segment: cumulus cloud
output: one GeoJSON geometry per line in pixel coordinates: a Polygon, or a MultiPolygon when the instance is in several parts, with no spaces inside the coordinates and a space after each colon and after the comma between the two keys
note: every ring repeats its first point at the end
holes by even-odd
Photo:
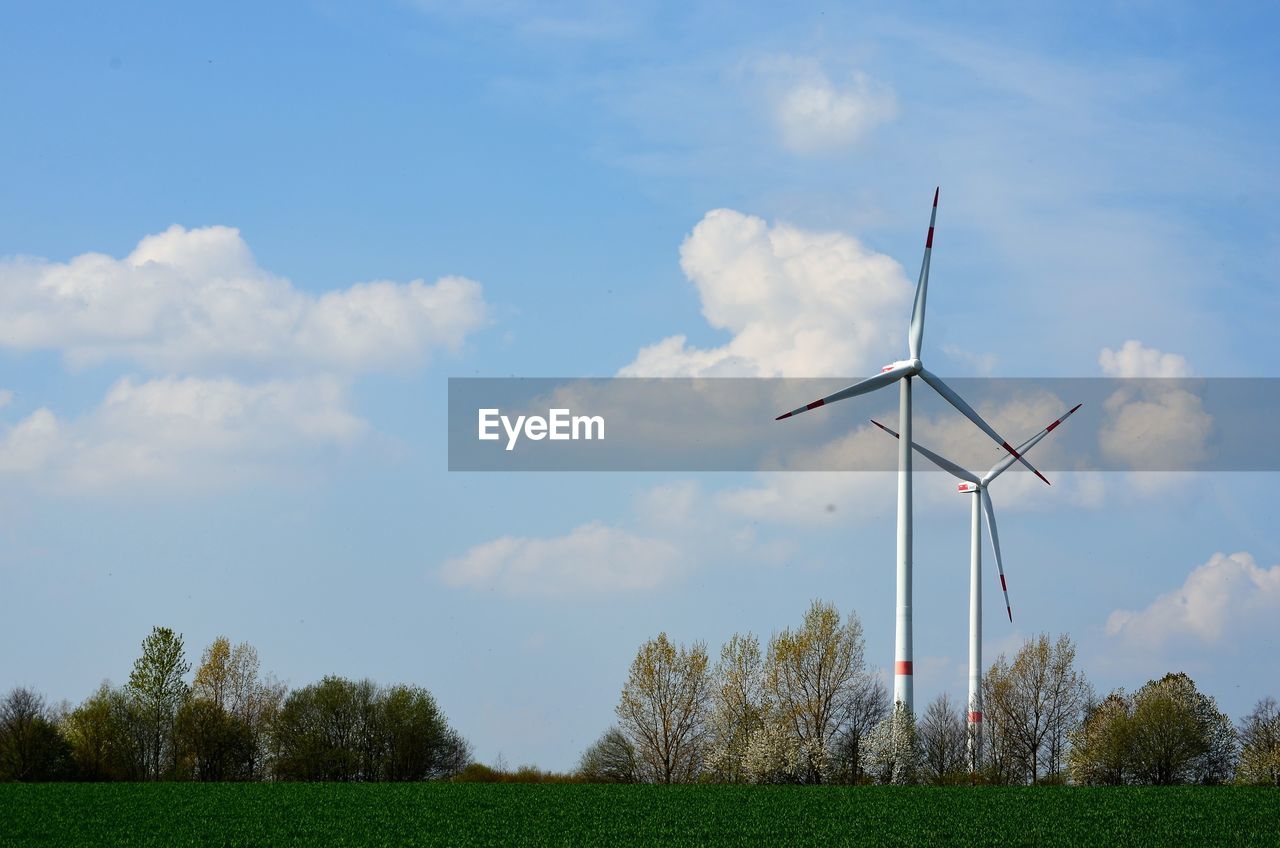
{"type": "Polygon", "coordinates": [[[81,417],[65,421],[43,407],[0,433],[0,476],[29,480],[40,487],[63,491],[104,491],[159,484],[186,488],[256,478],[267,470],[322,450],[345,447],[358,441],[368,431],[368,424],[349,410],[345,383],[329,376],[245,383],[225,378],[207,379],[188,377],[137,381],[126,377],[113,385],[100,405],[81,417]]]}
{"type": "MultiPolygon", "coordinates": [[[[1167,468],[1184,468],[1207,457],[1209,439],[1213,431],[1213,418],[1204,408],[1203,401],[1193,390],[1190,367],[1185,357],[1146,346],[1135,340],[1128,340],[1117,352],[1106,347],[1100,352],[1099,362],[1107,376],[1131,379],[1135,382],[1116,391],[1104,403],[1105,419],[1098,435],[1100,449],[1107,459],[1139,469],[1158,471],[1167,468]]],[[[1159,487],[1158,481],[1135,479],[1133,483],[1139,489],[1159,487]]]]}
{"type": "Polygon", "coordinates": [[[680,581],[702,564],[731,562],[735,569],[747,563],[770,566],[786,562],[793,553],[791,541],[761,537],[757,528],[742,523],[718,508],[714,498],[694,481],[684,480],[654,486],[637,494],[628,519],[614,525],[595,521],[578,526],[563,535],[531,538],[506,536],[478,545],[438,567],[436,577],[447,585],[517,595],[551,597],[648,591],[680,581]]]}
{"type": "Polygon", "coordinates": [[[535,538],[507,536],[475,546],[460,557],[446,561],[438,575],[448,585],[478,589],[490,589],[513,595],[561,596],[570,594],[620,592],[653,589],[667,582],[676,574],[685,558],[679,548],[665,539],[643,536],[598,522],[592,522],[575,528],[562,537],[535,538]]]}
{"type": "Polygon", "coordinates": [[[708,213],[685,240],[681,249],[681,267],[698,290],[705,318],[712,327],[732,334],[726,344],[709,348],[689,346],[686,335],[674,335],[641,350],[633,361],[621,369],[618,376],[642,377],[713,376],[817,377],[858,375],[882,364],[887,352],[899,350],[912,288],[897,261],[870,250],[851,236],[838,233],[817,233],[780,223],[771,226],[760,218],[721,208],[708,213]]]}
{"type": "Polygon", "coordinates": [[[789,56],[776,56],[759,61],[754,66],[770,111],[770,116],[785,147],[797,154],[816,154],[848,148],[860,141],[876,127],[893,119],[897,114],[896,98],[890,88],[861,72],[853,72],[844,83],[835,83],[816,60],[789,56]]]}
{"type": "Polygon", "coordinates": [[[1182,355],[1163,352],[1155,348],[1147,347],[1137,340],[1127,340],[1118,351],[1105,347],[1099,354],[1099,363],[1104,373],[1109,377],[1124,378],[1184,378],[1192,376],[1188,362],[1182,355]]]}
{"type": "Polygon", "coordinates": [[[1280,612],[1280,565],[1266,569],[1258,566],[1250,553],[1242,552],[1228,555],[1217,553],[1190,573],[1181,587],[1158,597],[1146,608],[1138,611],[1115,610],[1106,623],[1107,634],[1149,647],[1159,647],[1181,640],[1218,643],[1234,634],[1241,634],[1252,627],[1270,626],[1280,612]]]}
{"type": "Polygon", "coordinates": [[[220,226],[190,229],[177,226],[145,238],[123,259],[90,252],[61,263],[23,257],[0,261],[0,346],[21,350],[60,349],[69,365],[78,366],[114,359],[130,360],[152,370],[210,372],[242,364],[351,373],[416,364],[437,348],[456,350],[466,337],[487,321],[480,284],[461,277],[444,277],[434,283],[370,281],[316,296],[259,267],[237,229],[220,226]]]}

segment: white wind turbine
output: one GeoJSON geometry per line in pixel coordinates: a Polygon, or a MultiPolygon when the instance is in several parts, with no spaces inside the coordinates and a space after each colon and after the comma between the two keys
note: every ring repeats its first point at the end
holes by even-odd
{"type": "MultiPolygon", "coordinates": [[[[912,448],[961,481],[957,488],[959,492],[973,495],[971,514],[969,636],[968,742],[970,762],[975,768],[983,761],[983,708],[981,690],[982,663],[981,648],[982,596],[981,581],[981,513],[984,511],[1010,623],[1012,617],[993,507],[988,488],[992,481],[1010,467],[1015,460],[1013,455],[1005,456],[981,477],[912,440],[912,448]]],[[[1080,408],[1078,404],[1015,449],[1021,455],[1030,450],[1080,408]]],[[[872,423],[905,444],[897,432],[872,419],[872,423]]]]}
{"type": "Polygon", "coordinates": [[[920,274],[917,285],[908,336],[909,358],[886,365],[879,374],[777,417],[781,420],[833,402],[869,393],[896,382],[900,384],[899,427],[905,438],[898,451],[898,474],[895,669],[894,699],[913,711],[912,582],[912,563],[911,422],[911,377],[918,376],[1010,454],[1011,458],[1019,460],[1048,484],[1048,480],[1033,467],[966,402],[939,378],[924,368],[920,358],[923,335],[929,269],[939,193],[936,188],[920,274]]]}

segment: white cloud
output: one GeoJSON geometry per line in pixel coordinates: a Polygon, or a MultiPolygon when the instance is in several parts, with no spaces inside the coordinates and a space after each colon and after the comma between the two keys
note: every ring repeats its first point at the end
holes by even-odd
{"type": "Polygon", "coordinates": [[[1191,376],[1191,371],[1186,358],[1178,354],[1166,353],[1154,348],[1147,347],[1137,340],[1128,340],[1117,350],[1103,348],[1099,356],[1099,363],[1106,376],[1120,378],[1185,378],[1191,376]]]}
{"type": "Polygon", "coordinates": [[[979,353],[960,345],[947,343],[942,345],[942,352],[953,361],[968,368],[975,374],[979,376],[988,377],[993,374],[999,361],[998,357],[991,353],[979,353]]]}
{"type": "Polygon", "coordinates": [[[594,521],[578,526],[564,535],[534,538],[506,536],[480,544],[438,567],[436,577],[448,585],[479,590],[496,590],[507,594],[554,597],[653,590],[677,582],[701,565],[730,562],[735,570],[746,564],[771,566],[790,561],[794,548],[789,541],[761,537],[759,531],[719,509],[716,500],[694,481],[683,480],[654,486],[637,494],[627,521],[614,525],[594,521]]]}
{"type": "Polygon", "coordinates": [[[141,382],[126,377],[111,387],[101,404],[79,419],[61,420],[45,407],[38,410],[0,434],[0,475],[23,478],[40,487],[62,491],[115,491],[122,487],[162,485],[168,488],[196,488],[259,477],[266,471],[320,451],[352,445],[369,430],[366,422],[348,410],[345,383],[329,376],[244,384],[227,378],[205,379],[190,377],[157,379],[141,382]]]}
{"type": "Polygon", "coordinates": [[[876,127],[897,117],[897,102],[892,90],[861,72],[853,72],[844,85],[834,83],[816,60],[786,56],[776,56],[757,62],[754,68],[760,77],[772,120],[785,147],[795,153],[811,154],[835,151],[853,146],[876,127]]]}
{"type": "Polygon", "coordinates": [[[1103,404],[1108,417],[1099,432],[1099,444],[1104,456],[1110,460],[1144,470],[1183,469],[1207,457],[1207,441],[1213,429],[1213,417],[1204,410],[1202,400],[1191,392],[1181,389],[1143,388],[1117,391],[1103,404]]]}
{"type": "MultiPolygon", "coordinates": [[[[1108,376],[1136,381],[1115,391],[1104,403],[1105,419],[1097,435],[1102,455],[1111,461],[1150,471],[1185,468],[1205,458],[1214,424],[1213,417],[1204,410],[1203,401],[1191,390],[1195,387],[1189,382],[1155,382],[1149,377],[1184,381],[1191,377],[1191,369],[1185,357],[1145,346],[1137,340],[1128,340],[1118,352],[1104,347],[1098,361],[1108,376]]],[[[1166,479],[1137,474],[1129,482],[1139,491],[1160,491],[1168,488],[1166,479]]]]}
{"type": "Polygon", "coordinates": [[[13,399],[13,392],[10,390],[0,389],[0,409],[1,409],[9,405],[13,399]]]}
{"type": "Polygon", "coordinates": [[[60,349],[71,366],[124,358],[156,371],[215,371],[238,365],[356,372],[418,364],[435,348],[454,350],[487,319],[480,284],[462,277],[444,277],[434,283],[370,281],[315,297],[259,267],[237,229],[219,226],[191,229],[174,226],[162,233],[147,236],[123,260],[91,252],[62,263],[24,257],[0,261],[0,346],[23,350],[60,349]]]}
{"type": "Polygon", "coordinates": [[[635,377],[712,376],[816,377],[859,375],[900,355],[912,288],[897,261],[868,249],[855,238],[839,233],[814,233],[781,223],[770,226],[762,219],[726,209],[710,211],[686,239],[681,248],[681,267],[699,291],[704,316],[712,327],[733,334],[726,344],[711,348],[690,347],[684,335],[672,336],[643,349],[618,375],[635,377]]]}
{"type": "Polygon", "coordinates": [[[657,588],[674,577],[685,559],[677,545],[663,539],[642,536],[597,522],[592,522],[575,528],[565,536],[545,538],[504,537],[475,546],[460,557],[448,561],[440,568],[439,576],[446,584],[477,589],[494,589],[508,594],[556,596],[583,593],[622,592],[657,588]]]}
{"type": "Polygon", "coordinates": [[[1258,566],[1250,553],[1242,552],[1229,555],[1216,552],[1208,562],[1193,569],[1180,588],[1161,595],[1142,611],[1115,610],[1106,623],[1107,634],[1150,647],[1159,647],[1182,639],[1217,644],[1233,634],[1242,634],[1252,628],[1270,627],[1280,612],[1280,565],[1265,569],[1258,566]]]}

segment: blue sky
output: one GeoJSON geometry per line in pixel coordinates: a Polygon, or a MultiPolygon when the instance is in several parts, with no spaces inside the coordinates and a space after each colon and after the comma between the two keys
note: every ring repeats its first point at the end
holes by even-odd
{"type": "MultiPolygon", "coordinates": [[[[767,376],[858,376],[898,357],[933,186],[942,186],[925,351],[932,370],[951,376],[1275,376],[1278,125],[1267,96],[1279,80],[1267,8],[1131,3],[1065,9],[856,6],[799,12],[768,5],[437,3],[224,5],[199,11],[123,5],[41,5],[12,10],[0,36],[0,186],[0,687],[31,683],[55,699],[82,699],[103,676],[123,681],[140,640],[154,623],[183,631],[193,654],[220,633],[256,644],[266,667],[296,686],[333,672],[429,686],[484,759],[564,768],[607,725],[633,649],[658,631],[716,646],[737,629],[765,634],[797,621],[810,597],[827,598],[863,617],[872,662],[892,661],[892,483],[874,475],[466,475],[446,472],[445,399],[447,377],[732,373],[767,376]]],[[[1235,716],[1275,689],[1280,547],[1270,515],[1274,475],[1111,475],[1063,479],[1049,492],[993,487],[1018,624],[986,619],[989,657],[1040,630],[1071,633],[1100,692],[1185,668],[1235,716]]],[[[917,503],[917,698],[964,691],[967,510],[930,474],[917,503]]]]}

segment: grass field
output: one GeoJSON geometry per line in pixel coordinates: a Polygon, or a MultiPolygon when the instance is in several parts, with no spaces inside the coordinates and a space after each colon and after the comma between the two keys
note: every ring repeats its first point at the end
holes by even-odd
{"type": "Polygon", "coordinates": [[[1263,789],[1209,788],[1135,789],[978,789],[688,786],[684,787],[553,785],[434,784],[9,784],[0,786],[0,845],[102,846],[399,845],[484,846],[648,845],[717,846],[810,844],[833,845],[1092,845],[1123,846],[1280,845],[1280,791],[1263,789]]]}

